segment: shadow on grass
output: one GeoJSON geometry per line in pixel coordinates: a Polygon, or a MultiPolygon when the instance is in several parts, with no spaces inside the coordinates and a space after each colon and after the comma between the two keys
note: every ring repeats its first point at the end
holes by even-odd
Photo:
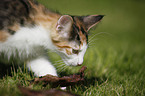
{"type": "Polygon", "coordinates": [[[103,76],[101,77],[93,77],[89,78],[85,77],[85,81],[83,83],[84,86],[89,87],[90,85],[93,86],[101,85],[107,81],[107,77],[103,76]]]}
{"type": "Polygon", "coordinates": [[[9,62],[1,60],[0,61],[0,79],[6,76],[12,76],[12,71],[17,70],[19,66],[18,64],[14,64],[13,62],[9,62]]]}
{"type": "MultiPolygon", "coordinates": [[[[108,80],[106,76],[102,75],[104,76],[98,77],[92,77],[94,76],[90,77],[92,76],[88,77],[86,76],[84,77],[84,81],[80,82],[75,85],[70,87],[70,89],[68,86],[68,90],[72,90],[76,88],[74,87],[79,87],[82,91],[86,91],[89,87],[94,86],[99,86],[105,84],[107,81],[108,80]]],[[[60,74],[60,77],[65,76],[71,75],[65,72],[63,72],[60,74]]]]}
{"type": "Polygon", "coordinates": [[[12,65],[10,64],[6,64],[2,62],[0,62],[0,78],[2,78],[7,75],[11,75],[11,71],[12,65]]]}

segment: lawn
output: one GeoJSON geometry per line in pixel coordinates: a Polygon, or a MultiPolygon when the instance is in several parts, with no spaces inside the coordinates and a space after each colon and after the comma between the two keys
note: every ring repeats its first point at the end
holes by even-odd
{"type": "MultiPolygon", "coordinates": [[[[79,94],[82,96],[141,96],[145,96],[145,37],[145,0],[128,0],[124,1],[120,0],[38,0],[47,7],[55,11],[58,11],[63,14],[77,15],[81,15],[100,14],[105,15],[102,21],[95,29],[90,31],[89,36],[90,44],[89,42],[89,47],[85,55],[84,61],[83,65],[87,66],[87,70],[85,72],[85,80],[83,84],[70,87],[68,87],[68,91],[79,94]]],[[[29,81],[35,77],[25,68],[25,64],[21,67],[17,66],[13,63],[10,68],[4,69],[8,66],[4,66],[0,68],[1,75],[0,82],[0,96],[22,96],[17,87],[17,84],[19,84],[26,87],[29,86],[29,81]],[[2,73],[6,74],[2,76],[2,73]]],[[[59,64],[54,66],[58,67],[58,72],[60,76],[72,74],[77,73],[80,67],[69,67],[63,66],[65,67],[59,69],[59,64]]],[[[38,85],[32,85],[31,88],[37,90],[44,89],[48,89],[49,86],[44,87],[40,84],[38,85]]],[[[55,54],[49,53],[51,59],[53,63],[61,58],[55,54]]]]}

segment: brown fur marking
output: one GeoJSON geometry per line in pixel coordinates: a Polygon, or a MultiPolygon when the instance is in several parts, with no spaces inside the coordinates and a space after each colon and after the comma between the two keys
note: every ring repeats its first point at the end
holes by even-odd
{"type": "Polygon", "coordinates": [[[29,15],[31,16],[30,17],[32,20],[33,21],[38,25],[42,25],[46,28],[52,28],[56,25],[57,21],[60,16],[59,14],[52,12],[47,9],[42,5],[40,4],[36,5],[30,2],[30,3],[34,10],[34,13],[29,15]]]}
{"type": "Polygon", "coordinates": [[[56,45],[57,47],[62,48],[72,48],[70,46],[64,45],[58,45],[60,44],[56,45]]]}
{"type": "Polygon", "coordinates": [[[71,55],[71,51],[68,49],[66,49],[66,53],[69,55],[71,55]]]}
{"type": "MultiPolygon", "coordinates": [[[[82,46],[83,44],[83,43],[85,40],[87,44],[87,39],[85,35],[85,33],[84,35],[81,29],[81,26],[84,30],[85,28],[83,27],[85,27],[83,23],[77,18],[74,18],[76,22],[75,23],[76,25],[79,29],[79,33],[81,44],[82,46]]],[[[86,29],[85,32],[87,32],[86,29]]]]}
{"type": "Polygon", "coordinates": [[[5,42],[10,35],[6,32],[4,31],[0,31],[0,42],[5,42]]]}
{"type": "Polygon", "coordinates": [[[15,24],[12,26],[8,27],[8,29],[10,29],[14,31],[20,30],[18,29],[20,28],[19,24],[15,24]]]}

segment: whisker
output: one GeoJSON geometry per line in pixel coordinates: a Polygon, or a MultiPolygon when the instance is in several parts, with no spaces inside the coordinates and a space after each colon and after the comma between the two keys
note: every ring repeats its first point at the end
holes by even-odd
{"type": "Polygon", "coordinates": [[[62,60],[59,60],[57,61],[54,62],[57,63],[64,61],[62,60]]]}
{"type": "Polygon", "coordinates": [[[66,70],[68,66],[65,65],[63,68],[59,69],[59,73],[61,73],[65,70],[66,70]]]}
{"type": "Polygon", "coordinates": [[[95,48],[95,46],[88,46],[88,48],[95,48]]]}
{"type": "Polygon", "coordinates": [[[62,62],[68,60],[66,59],[62,59],[64,60],[60,60],[53,62],[56,63],[62,62]]]}
{"type": "Polygon", "coordinates": [[[98,33],[97,33],[90,38],[89,40],[91,40],[96,36],[107,32],[100,32],[98,33]]]}
{"type": "MultiPolygon", "coordinates": [[[[114,36],[112,34],[105,32],[101,32],[97,33],[91,37],[90,36],[89,42],[96,36],[98,35],[105,34],[112,36],[114,36]]],[[[104,37],[103,35],[102,37],[104,37]]]]}
{"type": "Polygon", "coordinates": [[[56,63],[62,61],[66,61],[68,59],[62,59],[60,60],[54,62],[56,63]]]}
{"type": "Polygon", "coordinates": [[[89,44],[97,40],[99,40],[99,38],[95,38],[97,39],[94,39],[88,42],[88,44],[89,44]]]}
{"type": "Polygon", "coordinates": [[[54,65],[59,65],[65,63],[63,62],[64,61],[53,64],[54,65]]]}
{"type": "Polygon", "coordinates": [[[57,66],[58,71],[59,71],[66,67],[65,64],[64,66],[58,67],[57,66]]]}
{"type": "Polygon", "coordinates": [[[62,66],[64,67],[58,68],[56,69],[60,72],[59,73],[63,70],[65,70],[63,69],[67,66],[62,66]]]}
{"type": "Polygon", "coordinates": [[[57,66],[56,68],[64,67],[66,65],[64,64],[57,66]]]}

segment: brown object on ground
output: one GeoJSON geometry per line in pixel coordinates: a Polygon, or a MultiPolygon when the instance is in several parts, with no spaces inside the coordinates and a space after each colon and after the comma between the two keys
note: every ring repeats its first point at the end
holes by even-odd
{"type": "Polygon", "coordinates": [[[64,91],[56,89],[42,90],[40,90],[38,91],[27,88],[19,86],[18,87],[19,89],[24,96],[78,96],[80,95],[73,94],[69,92],[64,91]]]}
{"type": "Polygon", "coordinates": [[[49,75],[44,76],[39,78],[35,78],[33,81],[35,84],[40,82],[44,83],[44,85],[50,84],[52,88],[53,87],[54,88],[60,86],[60,87],[64,87],[72,85],[77,84],[82,81],[84,80],[84,71],[85,71],[87,67],[85,66],[83,66],[80,70],[78,74],[72,74],[74,75],[60,77],[49,75]]]}

